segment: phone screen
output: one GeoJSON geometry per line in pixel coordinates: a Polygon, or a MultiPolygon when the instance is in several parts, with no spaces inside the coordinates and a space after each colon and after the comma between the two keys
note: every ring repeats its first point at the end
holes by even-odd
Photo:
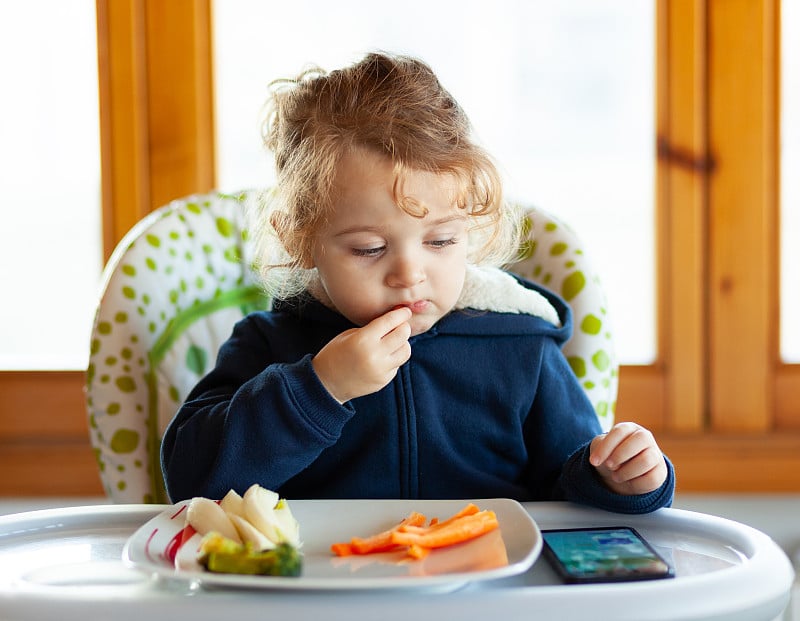
{"type": "Polygon", "coordinates": [[[609,582],[666,578],[675,576],[672,567],[647,543],[637,531],[629,527],[603,527],[599,528],[567,529],[546,530],[542,532],[545,555],[565,581],[572,582],[609,582]]]}

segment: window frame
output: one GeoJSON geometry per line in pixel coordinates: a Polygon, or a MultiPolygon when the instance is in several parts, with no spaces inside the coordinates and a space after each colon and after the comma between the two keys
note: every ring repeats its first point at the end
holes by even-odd
{"type": "MultiPolygon", "coordinates": [[[[652,429],[679,471],[678,491],[800,491],[800,366],[781,363],[779,355],[779,253],[780,0],[698,0],[680,3],[656,0],[656,225],[658,357],[653,365],[621,367],[616,420],[634,420],[652,429]]],[[[215,188],[211,0],[97,0],[104,256],[106,260],[124,233],[148,212],[178,197],[215,188]]],[[[0,373],[0,466],[16,474],[0,484],[0,495],[77,495],[103,492],[88,438],[81,372],[19,372],[0,373]]]]}
{"type": "Polygon", "coordinates": [[[668,222],[658,235],[672,260],[661,280],[677,284],[667,295],[679,295],[689,286],[695,311],[685,320],[675,320],[683,305],[679,298],[662,298],[662,307],[672,308],[673,320],[659,326],[670,334],[667,409],[659,442],[680,469],[680,489],[690,491],[741,491],[784,492],[800,490],[800,404],[794,395],[800,394],[800,366],[782,363],[779,352],[779,272],[780,0],[710,0],[679,4],[660,0],[660,41],[670,49],[660,56],[659,80],[666,78],[666,90],[659,89],[659,97],[674,102],[694,87],[695,95],[689,105],[677,104],[658,115],[668,127],[693,126],[694,146],[676,141],[660,178],[669,188],[667,199],[658,209],[661,216],[691,207],[692,214],[668,222]],[[685,389],[682,364],[694,365],[703,381],[687,384],[694,399],[684,411],[681,401],[685,389]],[[683,167],[697,178],[687,183],[678,180],[683,167]],[[681,266],[687,246],[697,261],[681,266]],[[682,282],[683,269],[694,270],[692,280],[682,282]]]}

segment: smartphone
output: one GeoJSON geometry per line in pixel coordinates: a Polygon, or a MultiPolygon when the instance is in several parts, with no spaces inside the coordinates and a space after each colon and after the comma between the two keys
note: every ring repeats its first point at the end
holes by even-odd
{"type": "Polygon", "coordinates": [[[661,579],[674,577],[674,569],[634,528],[621,526],[588,528],[542,530],[544,555],[566,583],[593,583],[661,579]]]}

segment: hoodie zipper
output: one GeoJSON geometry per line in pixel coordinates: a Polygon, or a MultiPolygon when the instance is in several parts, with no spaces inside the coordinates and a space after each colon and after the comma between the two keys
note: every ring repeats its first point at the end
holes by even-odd
{"type": "Polygon", "coordinates": [[[396,377],[397,395],[398,440],[399,462],[399,485],[402,498],[418,498],[418,452],[415,404],[411,379],[410,369],[411,365],[409,361],[399,369],[396,377]]]}

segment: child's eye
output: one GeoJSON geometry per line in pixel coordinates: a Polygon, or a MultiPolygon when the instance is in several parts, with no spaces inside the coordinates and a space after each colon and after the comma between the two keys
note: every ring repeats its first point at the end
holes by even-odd
{"type": "Polygon", "coordinates": [[[431,246],[435,248],[442,248],[456,244],[459,241],[454,237],[450,238],[438,240],[434,240],[426,243],[431,246]]]}
{"type": "Polygon", "coordinates": [[[351,251],[353,255],[361,257],[374,257],[378,256],[385,250],[385,246],[379,246],[381,247],[359,248],[352,248],[351,251]]]}

